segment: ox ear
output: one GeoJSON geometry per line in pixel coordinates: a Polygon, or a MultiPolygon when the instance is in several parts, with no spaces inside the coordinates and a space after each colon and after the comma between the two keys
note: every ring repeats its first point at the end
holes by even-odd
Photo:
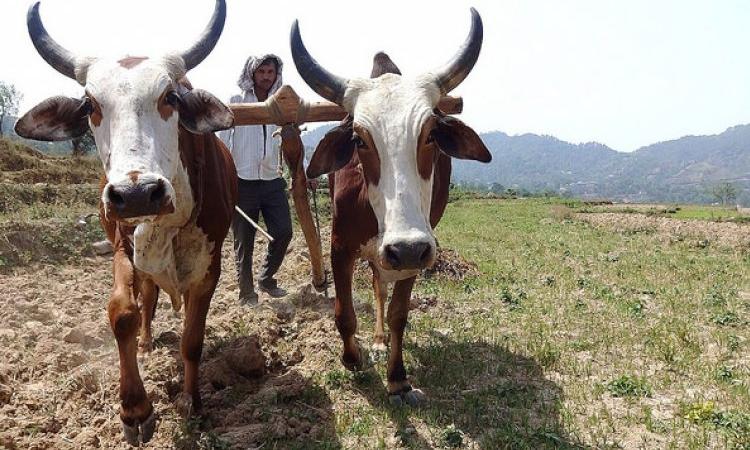
{"type": "Polygon", "coordinates": [[[17,135],[29,139],[44,141],[62,141],[82,136],[89,129],[88,116],[91,111],[91,104],[86,98],[78,99],[60,96],[46,99],[29,111],[17,121],[14,128],[17,135]]]}
{"type": "Polygon", "coordinates": [[[373,67],[371,73],[371,78],[377,78],[386,73],[402,75],[401,71],[386,53],[382,52],[378,52],[374,57],[373,62],[373,67]]]}
{"type": "Polygon", "coordinates": [[[475,131],[458,119],[450,116],[436,115],[436,124],[432,131],[432,137],[441,151],[453,158],[474,160],[486,163],[490,162],[492,158],[491,154],[475,131]]]}
{"type": "Polygon", "coordinates": [[[208,92],[200,89],[194,89],[190,91],[186,91],[179,95],[176,101],[176,107],[179,112],[179,120],[182,126],[191,132],[197,134],[204,134],[227,129],[232,127],[234,123],[234,118],[233,114],[229,108],[215,96],[208,92]]]}
{"type": "Polygon", "coordinates": [[[350,116],[346,117],[341,124],[327,132],[316,148],[307,167],[306,174],[308,179],[313,179],[325,174],[333,172],[345,166],[351,159],[356,145],[352,139],[353,133],[353,121],[350,116]]]}

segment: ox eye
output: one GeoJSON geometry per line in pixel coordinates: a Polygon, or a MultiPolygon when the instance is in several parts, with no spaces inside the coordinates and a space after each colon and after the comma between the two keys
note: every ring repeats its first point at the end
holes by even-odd
{"type": "Polygon", "coordinates": [[[176,91],[170,91],[166,94],[165,99],[166,103],[175,108],[179,105],[180,102],[180,98],[176,91]]]}
{"type": "Polygon", "coordinates": [[[84,97],[82,106],[81,107],[83,113],[87,115],[91,115],[94,111],[94,107],[93,103],[89,97],[84,97]]]}
{"type": "Polygon", "coordinates": [[[352,140],[356,148],[360,148],[367,149],[367,145],[361,137],[355,133],[353,133],[352,138],[352,140]]]}

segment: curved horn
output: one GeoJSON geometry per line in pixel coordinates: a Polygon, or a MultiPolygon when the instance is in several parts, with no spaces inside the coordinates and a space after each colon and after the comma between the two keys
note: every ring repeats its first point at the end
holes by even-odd
{"type": "Polygon", "coordinates": [[[188,71],[200,64],[211,52],[214,48],[223,30],[226,16],[226,5],[225,0],[216,0],[214,12],[208,24],[197,42],[189,49],[181,54],[183,60],[188,71]]]}
{"type": "Polygon", "coordinates": [[[455,55],[445,66],[434,72],[436,76],[436,82],[442,93],[447,94],[461,83],[471,71],[477,60],[481,49],[483,38],[483,27],[482,20],[478,12],[471,7],[472,21],[471,29],[465,42],[455,55]]]}
{"type": "Polygon", "coordinates": [[[29,34],[33,44],[38,52],[47,63],[59,72],[66,76],[75,80],[76,56],[58,44],[55,40],[50,37],[42,23],[39,11],[40,2],[36,1],[29,9],[27,15],[27,25],[29,34]]]}
{"type": "Polygon", "coordinates": [[[299,29],[298,21],[296,19],[292,26],[290,39],[293,60],[300,75],[303,79],[313,90],[324,98],[330,101],[340,105],[342,104],[348,81],[347,79],[334,75],[318,64],[316,60],[309,54],[302,40],[299,29]]]}

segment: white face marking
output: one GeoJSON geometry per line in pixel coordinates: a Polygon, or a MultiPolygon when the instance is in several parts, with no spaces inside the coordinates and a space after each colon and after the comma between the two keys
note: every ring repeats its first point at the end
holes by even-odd
{"type": "Polygon", "coordinates": [[[353,113],[355,123],[367,130],[374,141],[380,160],[380,178],[377,185],[368,184],[368,198],[378,220],[378,249],[395,242],[428,242],[434,250],[435,242],[429,220],[432,190],[432,176],[428,181],[419,176],[417,164],[417,149],[419,136],[425,122],[432,116],[434,107],[440,99],[440,91],[434,83],[434,77],[429,74],[413,79],[391,74],[385,74],[377,79],[351,79],[343,104],[353,113]]]}
{"type": "Polygon", "coordinates": [[[129,68],[112,59],[97,59],[88,66],[85,89],[101,109],[101,120],[98,124],[93,115],[90,123],[109,184],[133,184],[130,175],[137,172],[139,181],[144,183],[162,180],[166,189],[167,202],[172,201],[176,210],[179,206],[175,204],[174,177],[179,172],[180,160],[178,145],[178,114],[176,110],[165,120],[158,109],[158,102],[165,90],[173,88],[175,84],[170,74],[170,58],[143,59],[129,68]]]}

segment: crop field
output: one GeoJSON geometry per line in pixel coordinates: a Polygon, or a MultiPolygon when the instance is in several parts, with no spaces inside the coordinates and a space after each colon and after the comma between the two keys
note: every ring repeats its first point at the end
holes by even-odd
{"type": "MultiPolygon", "coordinates": [[[[420,408],[391,406],[385,392],[385,360],[373,359],[371,369],[351,374],[339,362],[341,343],[333,321],[332,300],[310,289],[306,247],[297,229],[279,278],[291,294],[282,300],[263,298],[256,309],[239,306],[230,244],[225,243],[222,277],[209,314],[201,371],[204,414],[187,421],[179,417],[172,402],[182,385],[180,350],[181,317],[162,295],[154,322],[155,349],[140,358],[141,375],[160,419],[153,440],[142,448],[214,449],[281,448],[556,448],[697,449],[750,448],[750,224],[744,221],[713,220],[695,211],[690,219],[632,211],[600,211],[566,199],[482,199],[456,193],[436,231],[442,254],[435,269],[419,277],[411,303],[410,323],[405,336],[405,364],[415,386],[427,393],[428,403],[420,408]]],[[[85,216],[96,211],[95,177],[72,184],[25,184],[7,174],[0,194],[0,277],[0,449],[128,448],[122,440],[118,410],[118,356],[106,316],[106,304],[111,286],[111,257],[93,255],[89,243],[102,238],[97,218],[85,216]]],[[[356,269],[355,304],[359,321],[358,339],[367,348],[373,337],[373,297],[366,265],[356,269]]]]}

